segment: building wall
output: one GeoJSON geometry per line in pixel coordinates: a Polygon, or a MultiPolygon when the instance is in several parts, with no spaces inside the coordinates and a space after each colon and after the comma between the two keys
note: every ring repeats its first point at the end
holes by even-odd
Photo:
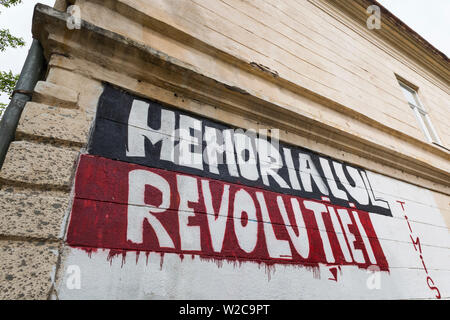
{"type": "Polygon", "coordinates": [[[217,66],[217,60],[210,61],[211,67],[197,56],[202,53],[186,53],[179,43],[175,44],[162,32],[158,34],[150,25],[154,19],[180,30],[189,36],[245,62],[263,65],[283,79],[297,86],[329,99],[343,107],[364,115],[381,124],[421,140],[425,139],[419,129],[399,87],[395,73],[419,87],[426,105],[430,110],[431,116],[444,140],[444,145],[448,146],[449,127],[445,120],[448,109],[448,84],[430,77],[429,73],[408,60],[391,47],[384,48],[371,41],[374,37],[369,30],[347,19],[339,21],[340,17],[332,16],[314,1],[282,1],[276,4],[265,1],[191,1],[187,2],[171,1],[119,1],[125,5],[133,6],[138,13],[143,14],[148,18],[134,19],[135,15],[124,8],[121,15],[111,13],[105,4],[82,0],[76,2],[81,8],[85,7],[87,12],[86,20],[144,43],[152,43],[154,48],[195,66],[204,72],[208,72],[217,78],[225,78],[239,87],[252,88],[255,93],[267,96],[299,112],[308,112],[307,106],[288,100],[276,86],[269,90],[252,84],[217,66]],[[110,24],[110,16],[124,23],[110,24]]]}
{"type": "MultiPolygon", "coordinates": [[[[78,1],[85,23],[80,30],[68,30],[65,25],[66,16],[43,6],[36,9],[33,33],[43,44],[49,63],[47,77],[36,86],[33,101],[27,104],[0,175],[1,230],[2,298],[274,298],[449,298],[448,228],[450,219],[448,151],[427,143],[401,93],[395,74],[415,84],[444,145],[449,147],[448,114],[448,81],[373,33],[326,2],[318,1],[281,1],[275,5],[264,1],[78,1]],[[383,199],[389,203],[390,216],[358,208],[365,220],[361,229],[354,218],[349,231],[339,230],[327,220],[323,227],[305,224],[312,254],[307,258],[288,262],[272,257],[266,244],[256,256],[241,254],[237,246],[231,254],[183,251],[155,247],[151,229],[144,232],[144,247],[129,246],[129,242],[101,242],[113,231],[124,237],[126,222],[118,222],[117,229],[108,229],[108,224],[83,225],[76,222],[84,214],[77,204],[82,200],[105,202],[101,195],[125,196],[120,206],[127,208],[132,204],[126,194],[135,190],[125,177],[112,182],[123,187],[118,191],[109,183],[102,184],[96,192],[85,192],[100,179],[89,180],[82,165],[93,156],[95,165],[107,163],[117,169],[133,159],[120,159],[111,154],[95,153],[88,147],[94,140],[111,145],[114,129],[98,140],[96,126],[102,117],[98,112],[110,83],[124,90],[123,94],[136,100],[149,99],[180,112],[189,112],[195,119],[208,119],[226,126],[246,129],[279,128],[282,142],[363,170],[371,182],[373,199],[383,199]],[[332,249],[344,239],[352,258],[353,263],[326,260],[324,231],[330,232],[332,249]],[[78,270],[81,276],[81,290],[71,286],[78,270]],[[357,250],[364,252],[364,263],[354,263],[357,250]],[[368,250],[375,247],[375,261],[371,261],[368,250]],[[355,234],[355,243],[348,239],[355,234]]],[[[274,248],[289,242],[291,253],[295,251],[286,224],[273,223],[275,208],[271,208],[268,220],[257,213],[258,228],[276,225],[274,248]]],[[[301,195],[302,200],[327,201],[315,192],[301,195]]],[[[98,205],[98,217],[122,210],[105,209],[98,205]]],[[[244,179],[236,184],[265,189],[262,184],[250,185],[244,179]]],[[[212,179],[222,185],[231,182],[220,176],[212,179]]],[[[129,127],[127,115],[115,121],[129,127]]],[[[156,163],[139,163],[144,171],[156,163]]],[[[181,169],[159,167],[173,173],[181,169]]],[[[203,225],[202,232],[214,233],[203,225]]],[[[269,192],[286,193],[266,187],[269,192]]],[[[231,230],[226,239],[236,237],[231,230]]],[[[232,209],[223,211],[231,217],[232,209]]],[[[267,241],[268,229],[262,233],[267,241]]]]}

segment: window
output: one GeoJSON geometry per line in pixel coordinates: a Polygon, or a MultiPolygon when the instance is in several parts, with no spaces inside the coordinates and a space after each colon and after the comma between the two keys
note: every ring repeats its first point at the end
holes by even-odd
{"type": "Polygon", "coordinates": [[[398,81],[401,87],[404,95],[410,106],[415,114],[418,122],[427,139],[431,143],[435,143],[440,145],[442,144],[432,124],[429,116],[423,105],[421,103],[417,94],[417,91],[408,85],[401,81],[398,81]]]}

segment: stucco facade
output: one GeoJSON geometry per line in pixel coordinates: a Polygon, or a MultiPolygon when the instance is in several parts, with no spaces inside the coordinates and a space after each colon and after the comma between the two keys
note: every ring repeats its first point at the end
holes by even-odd
{"type": "Polygon", "coordinates": [[[368,1],[288,0],[278,1],[204,0],[182,1],[174,0],[56,1],[55,8],[37,5],[33,20],[33,36],[42,44],[48,64],[46,76],[36,85],[32,101],[26,105],[0,174],[0,299],[77,299],[81,298],[168,299],[430,299],[450,297],[450,160],[449,59],[383,9],[381,29],[369,30],[366,25],[368,1]],[[253,148],[243,147],[251,156],[239,162],[239,142],[235,133],[230,153],[237,162],[213,169],[210,162],[181,163],[177,156],[184,150],[192,157],[210,150],[208,141],[195,141],[195,130],[201,132],[199,140],[214,130],[226,140],[225,133],[232,129],[252,130],[272,136],[277,129],[282,151],[264,155],[258,140],[253,148]],[[428,142],[400,88],[399,79],[414,85],[440,139],[440,145],[428,142]],[[82,21],[80,28],[68,29],[68,5],[79,7],[82,21]],[[263,173],[264,157],[275,164],[263,173]]]}

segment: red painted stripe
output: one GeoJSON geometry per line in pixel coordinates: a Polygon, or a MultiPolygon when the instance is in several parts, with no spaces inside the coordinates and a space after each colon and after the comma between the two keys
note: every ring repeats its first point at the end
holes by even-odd
{"type": "MultiPolygon", "coordinates": [[[[75,198],[73,205],[67,239],[69,245],[90,250],[100,248],[119,250],[170,252],[181,254],[196,254],[206,258],[252,261],[270,264],[278,263],[311,266],[316,266],[320,263],[338,265],[352,264],[365,268],[371,265],[367,252],[352,214],[349,215],[352,222],[349,228],[357,240],[352,245],[361,250],[365,258],[366,263],[345,262],[329,213],[322,214],[325,226],[335,260],[335,263],[327,263],[322,240],[314,212],[305,208],[304,203],[307,199],[280,194],[260,189],[169,171],[161,170],[93,156],[82,155],[76,175],[75,198]],[[158,238],[152,226],[146,220],[143,224],[142,243],[127,241],[128,214],[132,205],[140,205],[129,200],[129,175],[134,169],[155,174],[168,183],[170,191],[170,200],[165,211],[153,214],[167,231],[176,248],[170,249],[160,247],[158,238]],[[199,227],[201,251],[183,250],[181,246],[179,215],[186,214],[180,211],[180,187],[176,179],[181,177],[191,177],[196,180],[194,186],[198,192],[198,201],[189,202],[189,207],[196,213],[188,218],[189,227],[199,227]],[[219,212],[225,186],[229,187],[229,202],[223,246],[221,252],[214,252],[203,193],[202,181],[209,183],[214,211],[219,212]],[[310,249],[308,257],[303,258],[296,251],[278,207],[277,199],[280,195],[284,202],[289,221],[288,225],[292,225],[297,236],[299,232],[306,232],[310,249]],[[242,220],[233,218],[235,194],[243,189],[252,199],[256,209],[256,221],[247,220],[245,213],[242,220]],[[255,248],[250,253],[241,249],[235,230],[235,223],[245,227],[251,224],[256,224],[257,235],[255,248]],[[287,241],[291,252],[275,259],[270,257],[264,225],[271,227],[277,239],[287,241]],[[299,202],[306,229],[296,228],[294,214],[291,205],[292,197],[299,202]],[[267,206],[270,221],[264,220],[256,194],[261,192],[267,206]]],[[[368,237],[378,265],[381,270],[388,270],[388,264],[367,212],[352,210],[356,211],[368,237]]],[[[147,185],[144,197],[146,206],[161,206],[162,194],[158,189],[147,185]]],[[[328,206],[332,206],[329,202],[310,200],[328,206]]],[[[334,209],[349,209],[343,207],[333,206],[334,209]]],[[[136,192],[133,186],[131,192],[136,192]]]]}

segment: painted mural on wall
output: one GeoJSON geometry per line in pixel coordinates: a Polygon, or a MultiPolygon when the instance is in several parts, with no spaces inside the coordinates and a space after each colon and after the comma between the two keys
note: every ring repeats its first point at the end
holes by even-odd
{"type": "MultiPolygon", "coordinates": [[[[437,238],[425,237],[420,248],[420,260],[425,255],[431,265],[421,286],[421,294],[441,296],[438,286],[439,279],[449,279],[445,266],[449,259],[439,260],[447,252],[448,232],[437,208],[429,207],[428,193],[389,178],[378,175],[302,148],[281,143],[263,134],[236,128],[145,99],[107,85],[100,99],[87,154],[81,156],[76,175],[73,205],[67,235],[67,242],[72,249],[65,264],[82,264],[93,281],[105,278],[115,288],[117,297],[167,296],[200,298],[229,297],[234,291],[234,297],[350,297],[366,285],[365,274],[375,269],[393,280],[386,285],[394,297],[412,296],[422,269],[416,256],[417,244],[409,240],[411,227],[437,238]],[[283,294],[270,292],[280,287],[278,280],[267,286],[261,284],[259,272],[253,265],[284,269],[283,274],[293,286],[283,288],[283,294]],[[313,270],[314,276],[322,271],[322,279],[330,283],[346,280],[354,289],[341,291],[327,285],[316,289],[297,269],[313,270]],[[205,282],[198,279],[209,279],[227,289],[217,291],[215,286],[204,291],[205,282]],[[245,278],[228,269],[223,263],[238,263],[245,278]],[[152,269],[154,255],[160,255],[159,270],[152,269]],[[112,262],[116,255],[123,259],[119,270],[112,262]],[[250,286],[261,290],[252,295],[245,295],[250,286]],[[136,263],[124,263],[126,256],[135,256],[136,263]],[[297,293],[294,286],[304,286],[309,292],[297,293]],[[412,216],[407,226],[404,222],[405,212],[412,216]],[[399,205],[398,199],[404,200],[407,193],[412,199],[399,205]],[[217,264],[215,272],[208,269],[212,261],[217,264]],[[405,287],[397,292],[397,280],[405,287]],[[149,272],[151,276],[146,282],[141,279],[149,272]],[[415,282],[401,281],[405,275],[415,282]],[[182,280],[175,275],[184,270],[182,280]],[[267,289],[268,296],[259,295],[267,289]],[[168,279],[179,279],[175,284],[168,279]],[[173,289],[162,288],[161,283],[173,289]],[[135,290],[136,286],[148,289],[135,290]],[[144,266],[140,257],[147,261],[144,266]],[[164,259],[167,269],[162,268],[164,259]]],[[[103,297],[104,292],[95,286],[90,289],[93,298],[103,297]]],[[[63,291],[70,299],[74,292],[63,291]]]]}
{"type": "Polygon", "coordinates": [[[206,258],[252,261],[269,264],[280,263],[317,267],[319,263],[330,265],[355,265],[365,268],[374,265],[387,272],[389,267],[367,211],[391,216],[388,202],[375,198],[365,171],[319,155],[310,151],[272,142],[258,134],[230,128],[218,123],[166,107],[158,103],[138,98],[108,86],[100,100],[96,122],[89,149],[90,155],[82,156],[77,172],[74,203],[68,234],[68,243],[74,246],[126,250],[196,254],[206,258]]]}

